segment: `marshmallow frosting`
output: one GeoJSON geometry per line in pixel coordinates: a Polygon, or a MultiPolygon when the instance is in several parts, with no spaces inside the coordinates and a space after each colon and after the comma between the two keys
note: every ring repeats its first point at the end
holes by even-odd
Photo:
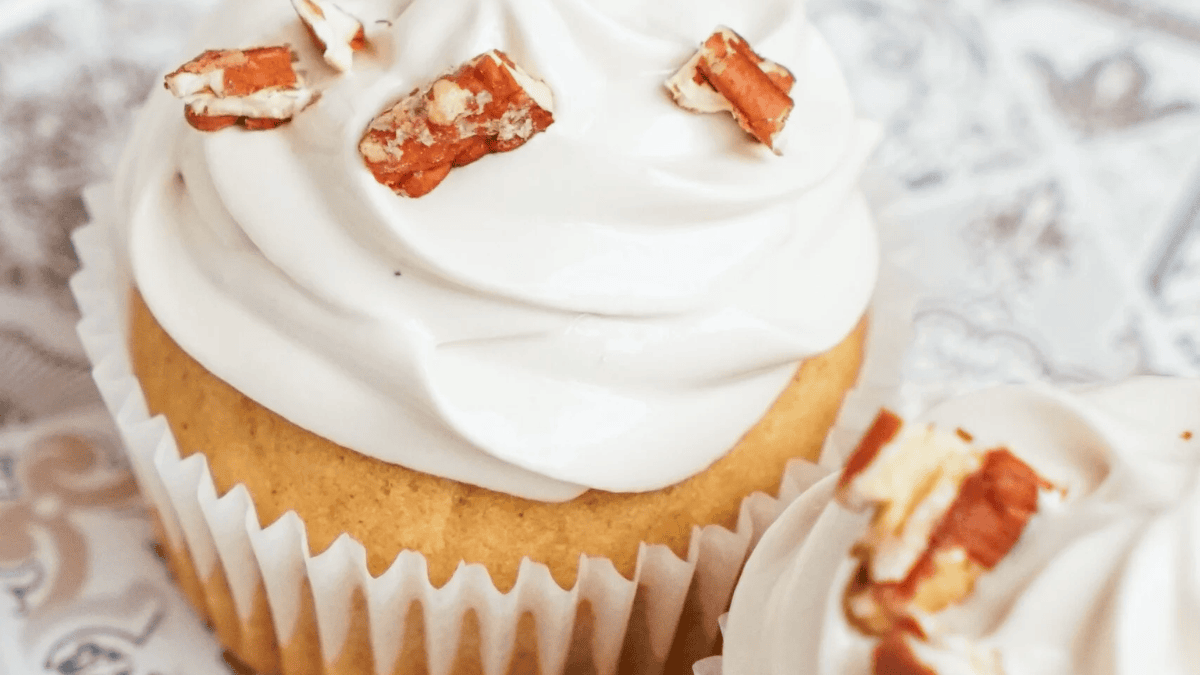
{"type": "MultiPolygon", "coordinates": [[[[979,449],[1005,445],[1047,479],[1068,491],[1063,499],[1045,499],[1010,555],[982,577],[970,599],[933,617],[934,637],[948,646],[927,660],[942,673],[969,673],[1117,675],[1194,673],[1200,660],[1200,380],[1142,378],[1070,393],[1040,386],[997,388],[958,398],[933,409],[924,420],[969,431],[979,449]]],[[[867,675],[874,642],[855,632],[843,619],[841,596],[858,563],[847,554],[869,516],[851,513],[831,502],[837,477],[833,474],[802,495],[767,532],[746,567],[734,597],[725,632],[724,675],[867,675]]]]}
{"type": "Polygon", "coordinates": [[[840,343],[859,321],[872,294],[879,254],[873,224],[855,182],[879,132],[858,119],[834,58],[795,0],[658,0],[346,0],[338,4],[363,22],[370,48],[355,55],[353,71],[342,75],[326,65],[286,0],[228,1],[198,33],[191,51],[290,43],[319,99],[289,124],[270,132],[199,133],[186,126],[179,101],[160,89],[147,102],[118,175],[118,204],[134,282],[158,321],[180,346],[220,379],[301,427],[363,454],[433,474],[545,502],[569,499],[589,488],[630,492],[658,489],[696,474],[729,450],[782,391],[800,361],[840,343]],[[419,199],[400,198],[372,178],[356,148],[372,117],[439,74],[495,47],[553,88],[556,123],[522,147],[455,170],[435,191],[419,199]],[[797,77],[782,158],[750,140],[727,115],[697,115],[676,107],[662,84],[718,25],[732,26],[766,57],[788,66],[797,77]]]}

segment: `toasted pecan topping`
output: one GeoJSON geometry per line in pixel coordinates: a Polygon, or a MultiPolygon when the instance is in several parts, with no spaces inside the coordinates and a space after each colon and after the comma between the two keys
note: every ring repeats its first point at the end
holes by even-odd
{"type": "Polygon", "coordinates": [[[288,46],[274,46],[240,50],[208,50],[165,77],[164,86],[185,103],[185,117],[192,126],[202,131],[215,131],[237,123],[250,130],[272,129],[286,122],[315,99],[315,93],[305,87],[293,67],[295,56],[288,46]]]}
{"type": "Polygon", "coordinates": [[[842,474],[838,497],[841,504],[874,509],[874,517],[866,534],[857,542],[851,554],[860,560],[860,569],[842,596],[846,620],[865,634],[883,636],[898,630],[920,636],[918,615],[938,612],[969,597],[978,578],[997,565],[1013,549],[1038,507],[1039,490],[1054,487],[1004,447],[980,453],[966,445],[969,433],[942,434],[932,427],[912,427],[897,435],[898,424],[886,410],[876,421],[842,474]]]}
{"type": "Polygon", "coordinates": [[[730,112],[745,131],[776,153],[781,153],[776,142],[794,105],[790,93],[796,79],[786,68],[763,58],[754,52],[746,40],[727,27],[719,27],[702,45],[699,51],[674,75],[666,82],[667,88],[681,107],[698,113],[730,112]]]}
{"type": "Polygon", "coordinates": [[[292,5],[305,26],[309,34],[323,52],[325,61],[340,72],[348,72],[352,66],[353,53],[365,49],[367,45],[364,28],[360,21],[329,0],[292,0],[292,5]]]}
{"type": "Polygon", "coordinates": [[[442,76],[422,90],[416,90],[374,119],[360,142],[359,149],[367,166],[378,181],[402,196],[418,198],[428,193],[444,180],[452,168],[464,166],[488,154],[514,150],[553,123],[553,102],[549,86],[528,75],[500,50],[492,50],[473,59],[450,74],[442,76]]]}
{"type": "Polygon", "coordinates": [[[896,414],[886,409],[881,409],[876,418],[848,460],[839,479],[838,487],[839,491],[845,490],[852,480],[874,461],[879,452],[884,446],[892,441],[903,426],[903,420],[896,414]]]}
{"type": "Polygon", "coordinates": [[[982,467],[964,481],[957,498],[934,533],[929,547],[936,550],[957,547],[963,549],[969,558],[990,570],[1005,557],[1018,540],[1038,506],[1038,491],[1043,481],[1029,466],[1005,448],[986,452],[982,467]]]}
{"type": "Polygon", "coordinates": [[[873,652],[873,672],[877,675],[938,675],[938,673],[921,662],[911,648],[904,633],[897,631],[883,637],[873,652]]]}

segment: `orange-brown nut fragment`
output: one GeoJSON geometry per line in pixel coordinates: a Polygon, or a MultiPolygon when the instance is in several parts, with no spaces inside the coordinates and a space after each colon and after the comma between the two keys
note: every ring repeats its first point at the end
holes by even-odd
{"type": "Polygon", "coordinates": [[[865,437],[859,451],[843,472],[838,499],[845,505],[874,508],[874,517],[866,535],[859,540],[851,554],[860,560],[860,569],[846,589],[842,604],[847,621],[864,634],[883,636],[899,631],[920,637],[920,616],[938,612],[969,597],[978,579],[1007,556],[1038,509],[1039,490],[1054,487],[1004,447],[980,453],[967,445],[967,433],[944,434],[931,427],[901,427],[898,418],[884,411],[865,437]]]}
{"type": "Polygon", "coordinates": [[[848,460],[839,479],[838,486],[839,492],[847,489],[854,478],[873,462],[882,448],[893,440],[903,426],[903,420],[896,414],[886,409],[881,409],[871,426],[861,439],[857,447],[848,460]]]}
{"type": "Polygon", "coordinates": [[[348,72],[352,66],[353,53],[365,49],[367,44],[364,28],[361,22],[337,5],[327,0],[292,0],[293,6],[313,40],[323,52],[323,57],[328,64],[341,72],[348,72]]]}
{"type": "Polygon", "coordinates": [[[380,183],[389,187],[399,195],[413,198],[425,195],[444,180],[452,168],[464,166],[488,154],[514,150],[553,123],[553,98],[548,85],[528,75],[500,50],[494,50],[476,57],[452,73],[439,78],[423,90],[416,90],[374,119],[360,141],[359,149],[366,165],[380,183]]]}
{"type": "Polygon", "coordinates": [[[995,567],[1009,552],[1019,539],[1030,519],[1038,510],[1038,492],[1046,483],[1025,463],[1004,447],[985,453],[982,467],[964,482],[957,498],[934,533],[930,549],[934,550],[958,547],[964,551],[969,559],[988,569],[995,567]]]}
{"type": "Polygon", "coordinates": [[[779,155],[780,151],[777,141],[794,106],[790,93],[796,80],[790,71],[781,65],[767,60],[755,53],[746,40],[729,28],[719,27],[701,46],[700,50],[665,84],[680,107],[700,113],[730,112],[745,131],[779,155]]]}
{"type": "Polygon", "coordinates": [[[185,103],[185,117],[191,126],[202,131],[215,131],[236,124],[250,130],[272,129],[286,122],[315,99],[315,92],[306,88],[293,66],[295,56],[288,46],[273,46],[242,50],[208,50],[165,77],[164,86],[185,103]]]}
{"type": "Polygon", "coordinates": [[[920,661],[909,645],[903,632],[897,631],[884,636],[873,652],[872,658],[873,674],[878,675],[938,675],[938,673],[920,661]]]}

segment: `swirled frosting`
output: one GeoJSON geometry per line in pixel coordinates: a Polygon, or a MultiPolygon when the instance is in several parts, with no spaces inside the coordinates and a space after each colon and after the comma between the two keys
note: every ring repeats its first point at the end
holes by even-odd
{"type": "Polygon", "coordinates": [[[875,282],[877,238],[855,181],[878,135],[874,126],[858,121],[835,61],[795,0],[675,0],[647,3],[624,0],[346,0],[340,5],[364,22],[370,46],[344,76],[327,67],[286,1],[239,0],[227,3],[199,33],[192,50],[290,43],[321,98],[291,123],[275,131],[201,134],[186,127],[179,103],[160,90],[148,100],[119,175],[119,194],[134,281],[161,326],[207,369],[270,410],[334,442],[390,463],[546,502],[571,498],[587,488],[635,492],[661,488],[697,473],[730,449],[783,389],[799,361],[841,342],[863,314],[875,282]],[[398,197],[371,177],[356,150],[359,139],[374,115],[436,75],[495,47],[554,89],[555,124],[524,147],[457,169],[434,192],[418,200],[398,197]],[[690,114],[673,104],[662,83],[719,23],[737,28],[764,55],[790,67],[798,78],[783,158],[754,143],[727,116],[690,114]]]}
{"type": "MultiPolygon", "coordinates": [[[[1067,489],[1064,499],[1047,500],[1006,559],[981,579],[969,600],[936,616],[936,635],[954,649],[934,654],[928,665],[951,663],[938,673],[996,673],[984,666],[998,664],[1007,675],[1043,674],[1116,675],[1194,673],[1200,660],[1200,380],[1145,378],[1071,393],[1043,387],[1004,387],[961,397],[931,410],[925,420],[969,431],[980,449],[1005,445],[1053,483],[1067,489]]],[[[870,673],[872,642],[854,631],[842,616],[841,594],[858,563],[847,555],[868,516],[853,514],[830,502],[837,476],[830,476],[802,495],[768,531],[748,563],[734,598],[725,633],[724,675],[810,674],[851,675],[870,673]]]]}

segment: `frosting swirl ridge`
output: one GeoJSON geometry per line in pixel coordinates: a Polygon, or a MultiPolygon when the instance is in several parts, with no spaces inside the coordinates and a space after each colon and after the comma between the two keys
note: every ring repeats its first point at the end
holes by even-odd
{"type": "Polygon", "coordinates": [[[864,311],[874,284],[878,253],[872,223],[855,183],[878,132],[857,119],[835,61],[795,1],[601,2],[594,0],[360,0],[340,3],[365,24],[371,49],[356,56],[353,71],[342,76],[326,66],[285,1],[228,2],[200,32],[196,49],[290,42],[322,97],[291,123],[271,132],[199,134],[186,127],[175,101],[162,92],[150,97],[118,179],[135,282],[160,325],[206,368],[264,406],[334,442],[384,461],[529,498],[562,501],[590,488],[633,492],[660,488],[697,473],[728,450],[781,392],[800,360],[831,348],[851,331],[864,311]],[[400,198],[374,180],[357,153],[358,140],[375,114],[443,71],[497,47],[555,92],[555,124],[521,148],[457,169],[437,190],[417,200],[400,198]],[[798,76],[783,158],[753,144],[726,116],[689,114],[675,106],[661,84],[717,24],[731,25],[798,76]]]}

